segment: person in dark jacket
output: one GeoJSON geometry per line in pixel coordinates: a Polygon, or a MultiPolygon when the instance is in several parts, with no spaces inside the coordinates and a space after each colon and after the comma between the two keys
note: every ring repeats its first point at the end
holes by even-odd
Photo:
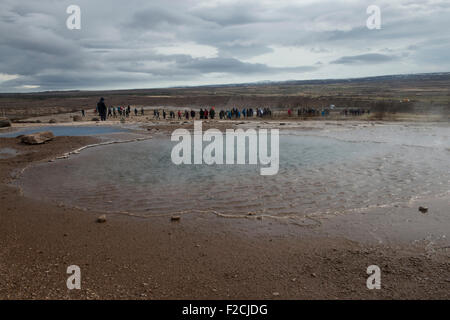
{"type": "Polygon", "coordinates": [[[98,103],[97,105],[97,109],[99,113],[101,120],[101,121],[105,121],[106,119],[107,112],[107,108],[104,102],[104,98],[102,97],[98,103]]]}

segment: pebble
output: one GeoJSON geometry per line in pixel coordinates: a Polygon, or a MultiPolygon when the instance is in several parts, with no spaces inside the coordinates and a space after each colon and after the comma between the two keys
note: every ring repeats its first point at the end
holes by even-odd
{"type": "Polygon", "coordinates": [[[108,220],[106,220],[106,215],[102,215],[97,218],[97,223],[104,223],[108,220]]]}
{"type": "Polygon", "coordinates": [[[428,207],[425,207],[421,206],[417,209],[422,213],[427,213],[428,211],[428,207]]]}

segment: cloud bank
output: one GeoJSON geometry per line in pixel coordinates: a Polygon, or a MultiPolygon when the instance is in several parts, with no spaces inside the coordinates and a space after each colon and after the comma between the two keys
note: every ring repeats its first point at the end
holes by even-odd
{"type": "Polygon", "coordinates": [[[318,1],[255,0],[245,1],[199,0],[143,1],[95,0],[61,1],[3,0],[0,4],[0,92],[12,92],[50,90],[141,88],[247,82],[270,80],[340,78],[388,74],[450,71],[450,20],[450,3],[444,0],[356,1],[318,1]],[[66,8],[73,3],[81,7],[81,30],[69,30],[66,26],[66,8]],[[366,7],[372,4],[378,5],[381,10],[381,30],[368,30],[366,7]]]}

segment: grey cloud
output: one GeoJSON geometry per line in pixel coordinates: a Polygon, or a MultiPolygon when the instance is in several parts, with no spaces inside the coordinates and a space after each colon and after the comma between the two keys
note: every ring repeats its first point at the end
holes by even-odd
{"type": "Polygon", "coordinates": [[[365,10],[371,1],[356,2],[323,0],[304,3],[297,1],[258,1],[224,2],[172,0],[131,0],[126,2],[119,0],[78,0],[82,13],[82,30],[70,31],[65,27],[66,9],[73,1],[35,0],[1,0],[0,5],[0,74],[19,75],[16,79],[5,81],[0,78],[0,91],[20,91],[22,85],[40,85],[40,90],[66,89],[125,88],[158,86],[172,83],[188,85],[213,81],[216,73],[244,82],[273,79],[313,77],[329,73],[336,77],[348,77],[410,72],[450,71],[449,38],[445,33],[450,27],[450,6],[443,1],[412,0],[378,1],[382,11],[382,30],[368,30],[364,24],[367,17],[365,10]],[[177,48],[185,43],[216,49],[217,55],[202,55],[200,46],[198,54],[192,56],[182,50],[177,54],[158,49],[165,47],[177,48]],[[296,56],[289,56],[286,49],[281,55],[277,48],[302,48],[296,56]],[[375,65],[377,74],[366,74],[361,65],[375,65]],[[333,72],[342,65],[346,66],[337,74],[333,72]]]}
{"type": "Polygon", "coordinates": [[[134,13],[129,21],[125,25],[132,28],[145,29],[153,29],[157,28],[166,29],[176,28],[182,26],[189,25],[193,26],[206,23],[206,22],[201,19],[184,12],[168,7],[167,8],[160,6],[155,5],[151,5],[151,7],[147,9],[138,11],[134,13]]]}
{"type": "Polygon", "coordinates": [[[367,54],[358,55],[352,56],[345,56],[331,62],[333,64],[363,64],[380,63],[389,62],[398,59],[398,57],[387,55],[375,53],[369,53],[367,54]]]}
{"type": "Polygon", "coordinates": [[[273,52],[273,49],[267,46],[254,44],[248,45],[242,45],[234,44],[232,45],[224,45],[220,46],[219,52],[221,56],[227,57],[231,57],[242,58],[244,59],[253,57],[268,53],[273,52]]]}
{"type": "Polygon", "coordinates": [[[216,72],[241,74],[258,73],[266,73],[274,71],[281,72],[293,72],[291,71],[302,72],[316,70],[318,67],[307,66],[280,68],[270,67],[264,64],[252,63],[245,63],[233,58],[211,58],[207,59],[192,59],[181,64],[181,69],[190,69],[208,73],[216,72]]]}

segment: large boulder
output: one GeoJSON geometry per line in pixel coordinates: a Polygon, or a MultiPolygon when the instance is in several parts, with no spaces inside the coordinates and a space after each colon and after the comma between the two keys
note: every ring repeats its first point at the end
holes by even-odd
{"type": "Polygon", "coordinates": [[[20,137],[22,143],[35,145],[33,144],[40,144],[44,143],[53,139],[54,137],[53,133],[49,131],[45,132],[39,132],[27,135],[24,135],[20,137]]]}
{"type": "Polygon", "coordinates": [[[5,127],[10,127],[11,125],[11,121],[7,118],[1,117],[0,120],[0,128],[5,127]]]}

